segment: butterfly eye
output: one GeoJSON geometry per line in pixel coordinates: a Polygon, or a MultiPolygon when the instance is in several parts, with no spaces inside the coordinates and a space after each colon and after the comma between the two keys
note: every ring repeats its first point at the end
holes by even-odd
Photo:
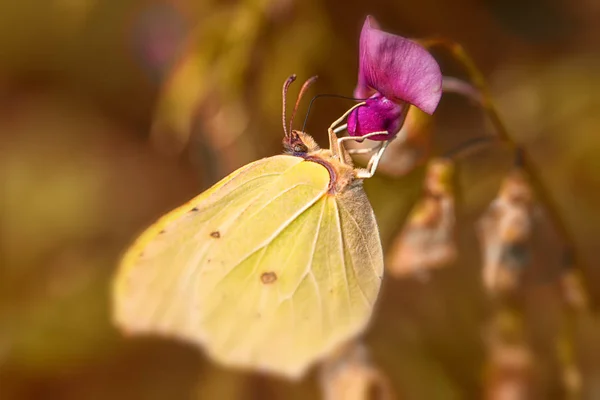
{"type": "Polygon", "coordinates": [[[299,153],[304,153],[308,152],[308,148],[303,144],[297,143],[299,144],[295,144],[293,148],[294,152],[299,153]]]}

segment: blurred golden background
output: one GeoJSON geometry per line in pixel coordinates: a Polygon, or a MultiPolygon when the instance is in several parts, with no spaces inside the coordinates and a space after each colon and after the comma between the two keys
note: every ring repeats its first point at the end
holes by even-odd
{"type": "MultiPolygon", "coordinates": [[[[299,384],[223,369],[210,363],[193,347],[156,338],[125,339],[109,324],[109,281],[122,252],[140,230],[166,211],[195,195],[234,169],[253,160],[281,152],[281,83],[293,72],[302,80],[318,73],[319,79],[311,92],[351,95],[357,80],[359,31],[367,13],[375,16],[385,31],[411,37],[442,36],[462,43],[482,69],[508,129],[528,151],[573,237],[592,304],[600,295],[600,250],[600,134],[600,3],[592,0],[422,0],[418,1],[248,0],[122,0],[1,0],[0,5],[0,399],[313,399],[320,395],[314,373],[299,384]]],[[[495,196],[513,158],[502,146],[491,146],[460,161],[457,167],[458,260],[446,268],[434,271],[427,281],[386,278],[372,328],[365,337],[375,362],[386,375],[399,399],[523,398],[489,396],[489,364],[483,332],[492,307],[481,281],[481,259],[473,225],[495,196]]],[[[543,275],[524,291],[525,337],[534,355],[528,398],[556,399],[573,397],[563,384],[564,366],[556,340],[567,320],[556,285],[556,262],[552,257],[542,265],[543,275]]],[[[419,195],[425,170],[421,165],[396,178],[380,174],[365,184],[379,222],[385,249],[391,243],[419,195]]],[[[433,122],[432,152],[437,155],[491,129],[479,108],[455,94],[444,95],[433,122]]],[[[584,313],[570,320],[572,356],[580,372],[581,398],[600,399],[600,323],[595,315],[584,313]]],[[[306,129],[325,146],[327,126],[353,104],[345,100],[321,99],[316,102],[306,129]]],[[[434,51],[445,75],[467,78],[460,66],[445,53],[434,51]]],[[[554,253],[552,240],[542,243],[536,251],[554,253]]],[[[303,119],[307,104],[305,99],[296,127],[303,119]]]]}

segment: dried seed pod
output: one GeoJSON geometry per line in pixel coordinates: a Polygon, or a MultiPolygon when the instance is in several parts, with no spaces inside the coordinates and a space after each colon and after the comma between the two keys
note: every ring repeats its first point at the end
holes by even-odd
{"type": "Polygon", "coordinates": [[[396,277],[404,276],[411,273],[421,274],[426,273],[433,268],[442,267],[452,262],[456,258],[455,235],[455,211],[453,185],[454,165],[449,159],[434,159],[429,163],[422,197],[409,214],[406,224],[399,235],[395,239],[387,255],[386,267],[396,277]]]}
{"type": "Polygon", "coordinates": [[[497,196],[492,202],[478,223],[477,228],[483,259],[483,266],[482,277],[485,288],[491,293],[495,294],[513,291],[520,285],[523,272],[531,263],[532,257],[532,237],[534,225],[535,204],[533,192],[523,171],[515,169],[504,180],[497,196]]]}
{"type": "Polygon", "coordinates": [[[587,297],[585,289],[584,290],[581,276],[574,270],[567,270],[561,277],[559,283],[562,295],[565,303],[574,310],[581,311],[587,309],[589,306],[589,301],[587,297]]]}
{"type": "Polygon", "coordinates": [[[496,314],[486,327],[484,338],[488,356],[485,379],[484,399],[488,400],[531,399],[534,374],[534,355],[525,339],[525,334],[523,325],[519,318],[511,312],[505,310],[496,314]]]}
{"type": "Polygon", "coordinates": [[[367,347],[363,343],[353,342],[341,348],[322,364],[319,377],[323,400],[390,400],[394,398],[391,387],[386,377],[370,362],[367,347]]]}

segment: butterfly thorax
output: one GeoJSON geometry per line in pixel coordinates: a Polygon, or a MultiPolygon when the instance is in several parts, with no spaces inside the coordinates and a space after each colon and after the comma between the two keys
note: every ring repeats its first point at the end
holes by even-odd
{"type": "Polygon", "coordinates": [[[355,170],[353,166],[352,161],[348,156],[343,164],[339,159],[330,149],[321,149],[312,137],[308,134],[304,132],[293,130],[290,135],[284,138],[283,143],[285,153],[293,156],[300,157],[310,162],[315,162],[322,165],[328,170],[330,177],[330,187],[329,192],[332,194],[339,193],[347,189],[350,184],[360,184],[360,180],[356,178],[355,170]]]}

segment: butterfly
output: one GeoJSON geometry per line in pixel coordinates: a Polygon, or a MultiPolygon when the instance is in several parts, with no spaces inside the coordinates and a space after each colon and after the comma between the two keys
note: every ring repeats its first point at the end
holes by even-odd
{"type": "MultiPolygon", "coordinates": [[[[329,127],[330,149],[321,149],[309,134],[295,130],[286,128],[285,97],[294,75],[284,83],[284,154],[258,160],[240,168],[201,194],[163,216],[143,232],[125,253],[116,273],[112,294],[113,318],[116,325],[127,334],[156,334],[196,344],[213,360],[225,366],[262,371],[294,379],[303,376],[309,367],[364,331],[369,322],[379,293],[383,272],[382,248],[374,212],[363,189],[362,181],[375,173],[376,160],[365,169],[355,168],[349,154],[333,129],[348,113],[329,127]]],[[[294,114],[303,93],[313,80],[308,80],[300,91],[294,114]]]]}

